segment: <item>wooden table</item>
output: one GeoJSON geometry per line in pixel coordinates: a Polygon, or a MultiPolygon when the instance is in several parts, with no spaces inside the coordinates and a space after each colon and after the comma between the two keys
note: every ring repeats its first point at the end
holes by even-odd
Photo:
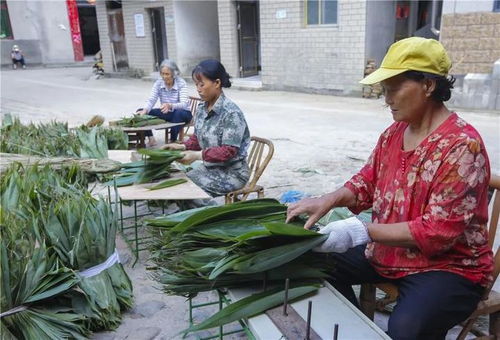
{"type": "Polygon", "coordinates": [[[132,162],[132,156],[133,150],[108,150],[108,159],[116,161],[122,163],[127,163],[132,162]]]}
{"type": "MultiPolygon", "coordinates": [[[[316,294],[297,300],[290,304],[303,320],[307,320],[308,301],[312,301],[311,327],[319,336],[322,339],[328,340],[333,339],[334,324],[338,324],[339,328],[338,339],[344,340],[375,339],[390,339],[384,332],[361,312],[325,280],[324,287],[320,288],[316,294]]],[[[247,319],[249,328],[257,340],[277,340],[282,339],[282,334],[270,318],[265,314],[261,314],[247,319]]],[[[256,289],[243,288],[241,289],[230,289],[228,293],[233,302],[260,291],[256,289]]]]}
{"type": "Polygon", "coordinates": [[[117,192],[121,200],[126,201],[151,200],[188,200],[212,198],[208,194],[195,184],[182,172],[174,173],[169,179],[182,178],[186,179],[188,182],[171,187],[155,190],[149,190],[149,188],[157,184],[161,181],[155,183],[137,184],[117,188],[117,192]]]}
{"type": "Polygon", "coordinates": [[[168,129],[175,126],[183,125],[186,123],[171,123],[169,122],[161,124],[145,126],[141,127],[124,127],[113,125],[111,121],[109,125],[114,127],[119,128],[130,136],[131,135],[136,136],[137,140],[136,148],[146,148],[145,141],[145,132],[151,130],[160,130],[165,129],[165,143],[169,142],[168,141],[168,129]]]}
{"type": "Polygon", "coordinates": [[[139,217],[150,215],[151,213],[143,215],[138,215],[137,210],[137,201],[161,201],[161,206],[164,214],[164,201],[173,200],[190,200],[212,198],[208,194],[195,184],[182,171],[171,175],[169,179],[180,178],[186,179],[187,182],[171,187],[155,190],[149,190],[150,187],[160,183],[158,182],[154,183],[138,184],[116,188],[115,197],[115,204],[119,204],[119,218],[121,225],[122,234],[126,229],[133,229],[134,233],[132,238],[128,238],[123,234],[125,239],[130,246],[135,255],[135,259],[134,266],[139,257],[139,252],[148,248],[143,246],[146,244],[150,237],[139,237],[138,233],[139,221],[139,217]],[[123,212],[123,201],[133,201],[134,216],[124,217],[123,212]],[[124,220],[133,218],[134,222],[132,226],[124,227],[124,220]]]}

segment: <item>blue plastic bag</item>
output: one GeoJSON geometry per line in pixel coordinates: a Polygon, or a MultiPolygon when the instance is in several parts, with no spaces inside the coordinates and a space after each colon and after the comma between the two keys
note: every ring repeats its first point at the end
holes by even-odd
{"type": "Polygon", "coordinates": [[[287,191],[282,194],[280,199],[280,203],[293,203],[310,196],[309,194],[299,191],[293,190],[289,190],[291,191],[287,191]]]}

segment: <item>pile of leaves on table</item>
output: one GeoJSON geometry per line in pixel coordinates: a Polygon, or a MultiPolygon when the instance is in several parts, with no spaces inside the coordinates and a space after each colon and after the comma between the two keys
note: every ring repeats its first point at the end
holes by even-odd
{"type": "Polygon", "coordinates": [[[107,151],[117,149],[127,149],[128,145],[128,137],[124,132],[119,129],[114,129],[97,126],[89,128],[84,125],[73,129],[69,129],[67,123],[57,122],[43,123],[23,125],[18,118],[12,116],[8,114],[2,117],[2,125],[0,129],[0,152],[33,155],[49,157],[56,156],[61,156],[87,158],[96,158],[98,159],[107,158],[107,151]]]}
{"type": "Polygon", "coordinates": [[[326,259],[327,255],[311,252],[311,249],[323,242],[328,236],[312,231],[303,229],[304,220],[285,224],[286,206],[272,199],[259,199],[222,206],[194,209],[146,221],[153,231],[154,237],[151,256],[156,264],[154,276],[163,286],[165,292],[172,295],[193,296],[200,292],[223,288],[254,287],[262,287],[265,280],[268,290],[241,300],[217,313],[199,325],[191,327],[188,331],[194,331],[215,327],[260,313],[283,302],[284,296],[283,286],[286,278],[290,278],[291,286],[289,293],[290,299],[315,291],[324,278],[327,278],[335,265],[326,259]]]}
{"type": "Polygon", "coordinates": [[[145,115],[134,114],[132,117],[124,117],[119,120],[113,121],[113,125],[124,127],[140,127],[156,125],[162,124],[166,123],[166,121],[158,117],[145,114],[145,115]]]}
{"type": "MultiPolygon", "coordinates": [[[[177,151],[150,149],[139,149],[138,153],[144,156],[144,159],[139,161],[127,163],[122,163],[122,170],[112,175],[115,179],[110,179],[104,184],[112,186],[115,182],[117,187],[127,186],[134,184],[150,183],[156,180],[168,178],[174,170],[171,163],[183,157],[181,152],[177,151]]],[[[158,183],[151,187],[151,189],[161,189],[159,188],[180,184],[186,181],[183,179],[174,179],[158,183]]]]}
{"type": "Polygon", "coordinates": [[[85,175],[75,166],[57,171],[48,167],[26,166],[15,164],[0,177],[1,206],[0,211],[1,258],[0,262],[1,302],[1,326],[2,339],[86,339],[92,331],[116,328],[121,321],[121,313],[132,306],[133,299],[131,283],[121,264],[116,261],[115,239],[117,226],[114,213],[107,202],[93,198],[87,188],[85,175]],[[106,261],[108,265],[95,268],[106,261]]]}

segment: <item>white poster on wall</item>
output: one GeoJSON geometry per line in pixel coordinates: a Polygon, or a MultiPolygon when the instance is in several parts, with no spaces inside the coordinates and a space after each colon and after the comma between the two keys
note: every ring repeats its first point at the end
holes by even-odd
{"type": "Polygon", "coordinates": [[[145,37],[144,20],[143,14],[135,14],[134,17],[135,27],[136,37],[145,37]]]}

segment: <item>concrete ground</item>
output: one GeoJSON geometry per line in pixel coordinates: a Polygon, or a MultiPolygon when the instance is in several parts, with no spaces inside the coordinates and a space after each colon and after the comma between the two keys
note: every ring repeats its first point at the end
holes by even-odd
{"type": "MultiPolygon", "coordinates": [[[[259,183],[266,188],[266,196],[279,198],[282,193],[289,190],[300,190],[312,195],[317,195],[334,190],[338,187],[363,165],[381,132],[392,123],[392,117],[384,105],[384,100],[341,97],[285,92],[259,91],[245,91],[226,89],[226,93],[245,113],[252,135],[268,138],[275,144],[275,154],[259,183]]],[[[129,115],[144,104],[150,93],[152,84],[141,80],[123,79],[94,79],[90,68],[65,68],[14,70],[1,70],[1,112],[19,115],[23,122],[46,122],[51,120],[68,121],[70,125],[84,124],[93,114],[99,114],[110,120],[129,115]]],[[[145,259],[133,268],[126,264],[127,269],[134,283],[136,307],[124,316],[124,323],[114,332],[108,332],[95,335],[99,339],[171,339],[186,326],[187,314],[185,298],[167,296],[154,288],[155,284],[145,270],[145,259]]],[[[472,112],[465,110],[456,110],[462,117],[475,126],[482,136],[489,154],[492,172],[500,175],[500,112],[472,112]]],[[[383,329],[387,318],[381,317],[377,322],[383,329]]],[[[120,248],[122,253],[128,253],[123,243],[120,248]]],[[[194,88],[190,84],[190,94],[196,95],[194,88]]],[[[162,134],[158,133],[156,138],[161,140],[162,134]]],[[[209,298],[205,294],[201,299],[209,298]]]]}

